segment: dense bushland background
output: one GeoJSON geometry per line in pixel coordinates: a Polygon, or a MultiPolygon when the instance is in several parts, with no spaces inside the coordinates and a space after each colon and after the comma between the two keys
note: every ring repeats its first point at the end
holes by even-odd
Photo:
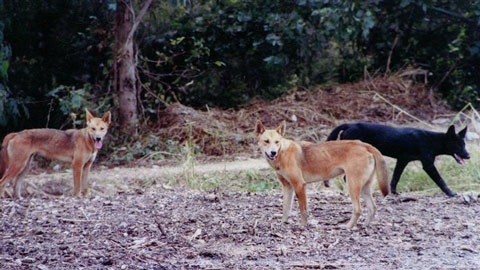
{"type": "MultiPolygon", "coordinates": [[[[175,101],[194,107],[214,106],[225,108],[238,108],[255,97],[268,98],[277,97],[292,89],[309,88],[316,85],[357,81],[366,73],[387,74],[406,67],[412,67],[424,70],[428,84],[456,109],[468,103],[478,107],[480,86],[480,1],[438,0],[358,1],[316,0],[309,1],[255,0],[189,0],[179,1],[154,1],[134,37],[136,51],[137,93],[139,125],[147,125],[157,118],[158,110],[175,101]]],[[[83,117],[83,108],[88,107],[95,111],[118,110],[118,101],[113,82],[115,12],[121,1],[105,0],[2,0],[0,6],[0,123],[2,135],[13,130],[35,127],[65,128],[75,126],[83,117]]],[[[132,13],[139,11],[143,1],[131,1],[132,13]]]]}

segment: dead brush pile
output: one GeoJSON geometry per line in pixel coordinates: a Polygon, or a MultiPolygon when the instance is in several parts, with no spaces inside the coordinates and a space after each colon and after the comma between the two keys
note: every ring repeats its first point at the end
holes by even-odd
{"type": "Polygon", "coordinates": [[[256,100],[237,110],[223,110],[215,108],[208,108],[204,110],[197,110],[178,104],[173,104],[159,113],[158,132],[157,136],[164,140],[168,139],[181,143],[189,141],[200,147],[203,154],[216,156],[220,155],[254,151],[255,147],[253,131],[256,120],[261,119],[267,127],[275,127],[283,120],[287,121],[289,135],[300,139],[311,140],[322,140],[335,125],[347,121],[368,121],[372,122],[402,124],[423,121],[427,123],[450,112],[448,106],[435,96],[425,83],[417,82],[414,78],[418,73],[408,70],[386,77],[370,78],[356,83],[324,87],[320,87],[311,91],[292,90],[289,94],[274,100],[256,100]]]}

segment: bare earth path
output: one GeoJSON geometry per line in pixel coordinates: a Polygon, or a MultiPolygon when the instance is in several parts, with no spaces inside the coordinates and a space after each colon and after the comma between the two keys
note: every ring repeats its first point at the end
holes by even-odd
{"type": "MultiPolygon", "coordinates": [[[[85,199],[77,199],[66,196],[57,196],[54,191],[70,193],[71,173],[31,175],[26,180],[34,184],[30,189],[37,188],[50,195],[38,193],[21,200],[2,199],[0,209],[0,269],[248,269],[409,269],[480,268],[480,226],[478,222],[480,202],[475,195],[468,200],[463,196],[450,199],[439,193],[435,195],[404,194],[384,199],[377,194],[376,198],[379,209],[376,219],[369,228],[362,227],[363,215],[357,227],[350,231],[341,227],[350,217],[351,205],[348,197],[335,190],[309,190],[309,225],[305,228],[300,226],[296,208],[287,224],[281,224],[281,191],[254,193],[223,190],[201,191],[173,188],[162,184],[161,178],[182,174],[186,168],[171,167],[96,169],[91,173],[97,192],[85,199]],[[145,188],[129,188],[142,179],[156,179],[157,183],[145,188]]],[[[213,170],[263,170],[268,166],[263,160],[246,160],[195,166],[195,173],[207,173],[213,170]]]]}

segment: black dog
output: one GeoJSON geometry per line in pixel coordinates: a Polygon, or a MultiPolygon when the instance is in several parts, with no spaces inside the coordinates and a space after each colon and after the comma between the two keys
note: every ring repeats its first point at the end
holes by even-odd
{"type": "Polygon", "coordinates": [[[347,124],[343,124],[335,128],[328,137],[327,140],[350,140],[357,139],[370,144],[377,148],[383,155],[398,159],[395,168],[390,185],[392,193],[397,194],[396,187],[403,171],[408,163],[415,160],[420,160],[424,170],[433,180],[444,193],[451,197],[457,195],[449,189],[437,170],[434,164],[435,156],[442,155],[451,155],[461,166],[466,162],[463,160],[471,158],[465,148],[465,144],[464,140],[467,130],[467,126],[457,134],[453,125],[449,127],[446,133],[441,133],[413,128],[396,128],[384,125],[367,123],[351,123],[347,124]]]}

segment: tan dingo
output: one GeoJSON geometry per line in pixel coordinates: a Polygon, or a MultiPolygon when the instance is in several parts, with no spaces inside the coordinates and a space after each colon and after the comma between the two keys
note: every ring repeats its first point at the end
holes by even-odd
{"type": "Polygon", "coordinates": [[[102,146],[103,139],[106,134],[111,121],[111,112],[105,113],[102,118],[95,118],[86,108],[87,127],[82,129],[71,129],[65,131],[53,129],[34,129],[26,130],[16,133],[10,133],[3,140],[0,161],[0,175],[3,176],[0,181],[0,196],[3,196],[4,190],[4,186],[8,181],[13,180],[14,192],[14,196],[21,198],[21,178],[26,172],[31,159],[35,154],[49,159],[53,159],[71,163],[73,169],[74,195],[79,196],[81,190],[85,197],[88,193],[88,175],[92,164],[95,159],[97,152],[102,146]]]}
{"type": "Polygon", "coordinates": [[[284,138],[286,126],[285,122],[275,129],[266,129],[261,121],[257,121],[256,128],[257,139],[263,155],[271,166],[275,170],[283,188],[283,222],[287,221],[291,207],[294,190],[298,200],[302,225],[307,225],[307,208],[305,184],[313,182],[327,180],[345,173],[346,180],[353,206],[352,216],[346,227],[351,228],[356,225],[361,212],[360,196],[366,203],[368,211],[367,225],[372,221],[376,212],[376,205],[372,195],[372,183],[376,175],[381,192],[385,197],[389,192],[389,184],[385,160],[379,151],[371,145],[357,141],[336,141],[317,143],[311,143],[297,142],[284,138]]]}

